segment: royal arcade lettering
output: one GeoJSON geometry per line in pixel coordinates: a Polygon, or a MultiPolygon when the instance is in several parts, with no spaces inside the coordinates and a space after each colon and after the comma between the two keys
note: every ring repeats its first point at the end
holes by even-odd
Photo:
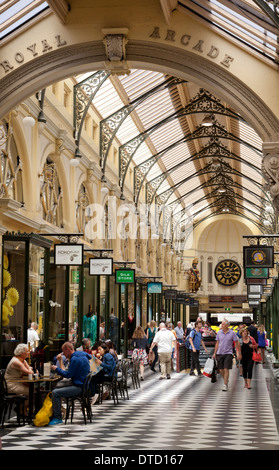
{"type": "Polygon", "coordinates": [[[55,47],[59,48],[59,47],[67,45],[67,42],[60,35],[56,35],[53,43],[46,39],[41,40],[39,43],[34,43],[29,45],[24,52],[22,51],[18,51],[15,53],[13,58],[9,58],[1,62],[0,63],[5,73],[6,74],[12,71],[16,65],[21,65],[28,60],[36,57],[40,54],[44,54],[50,51],[55,47]]]}
{"type": "MultiPolygon", "coordinates": [[[[27,61],[36,57],[40,54],[48,53],[56,47],[58,48],[67,45],[67,41],[63,39],[61,35],[57,34],[53,40],[43,39],[38,42],[31,44],[23,50],[18,51],[11,57],[9,57],[0,62],[1,68],[3,73],[7,74],[13,70],[16,66],[20,66],[27,61]]],[[[206,54],[207,57],[215,60],[220,59],[220,50],[214,45],[207,46],[204,40],[200,39],[197,42],[192,40],[191,35],[185,33],[182,36],[178,37],[176,31],[168,29],[163,33],[161,31],[159,27],[155,27],[149,37],[156,40],[162,38],[166,41],[173,43],[179,42],[181,46],[189,47],[194,51],[201,54],[206,54]]],[[[231,64],[235,59],[226,53],[219,62],[223,67],[230,68],[231,64]]]]}
{"type": "MultiPolygon", "coordinates": [[[[220,55],[220,51],[215,45],[211,45],[205,49],[205,40],[200,39],[196,42],[192,41],[191,35],[187,34],[184,34],[177,39],[176,31],[167,29],[162,38],[166,41],[174,43],[178,41],[183,46],[189,46],[192,50],[203,54],[205,53],[209,58],[213,59],[217,59],[220,55]]],[[[221,65],[227,68],[229,68],[234,59],[234,58],[225,53],[220,62],[221,65]]],[[[161,33],[159,27],[155,27],[150,35],[151,38],[158,39],[162,39],[161,33]]]]}

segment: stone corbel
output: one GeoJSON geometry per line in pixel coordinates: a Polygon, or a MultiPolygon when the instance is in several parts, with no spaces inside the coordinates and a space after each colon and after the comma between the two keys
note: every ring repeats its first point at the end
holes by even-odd
{"type": "Polygon", "coordinates": [[[107,59],[105,63],[106,69],[110,71],[112,75],[130,75],[130,69],[126,60],[126,46],[128,41],[127,36],[128,32],[128,28],[106,28],[101,30],[104,35],[104,40],[103,40],[105,47],[107,59]]]}
{"type": "Polygon", "coordinates": [[[263,186],[265,191],[269,191],[274,209],[278,214],[279,210],[279,142],[273,142],[269,143],[265,142],[263,145],[263,151],[262,170],[266,180],[263,186]]]}

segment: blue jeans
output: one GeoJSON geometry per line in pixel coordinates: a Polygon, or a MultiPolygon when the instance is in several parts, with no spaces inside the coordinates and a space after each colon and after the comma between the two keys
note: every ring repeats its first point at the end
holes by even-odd
{"type": "Polygon", "coordinates": [[[57,388],[52,391],[52,398],[53,414],[53,418],[62,419],[61,410],[61,398],[68,398],[82,394],[82,386],[71,385],[60,388],[57,388]]]}

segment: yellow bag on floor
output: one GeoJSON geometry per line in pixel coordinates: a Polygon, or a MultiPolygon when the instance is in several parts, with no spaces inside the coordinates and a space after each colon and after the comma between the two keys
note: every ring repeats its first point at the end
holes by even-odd
{"type": "Polygon", "coordinates": [[[38,427],[47,425],[49,423],[50,419],[52,416],[52,401],[50,395],[52,394],[50,393],[49,392],[45,399],[42,407],[38,412],[35,417],[33,421],[33,424],[38,427]]]}

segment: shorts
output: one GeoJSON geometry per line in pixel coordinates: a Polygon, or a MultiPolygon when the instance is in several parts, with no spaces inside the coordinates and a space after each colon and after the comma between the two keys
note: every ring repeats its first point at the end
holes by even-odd
{"type": "Polygon", "coordinates": [[[218,354],[216,355],[217,365],[218,369],[232,369],[233,359],[233,355],[231,354],[218,354]]]}

